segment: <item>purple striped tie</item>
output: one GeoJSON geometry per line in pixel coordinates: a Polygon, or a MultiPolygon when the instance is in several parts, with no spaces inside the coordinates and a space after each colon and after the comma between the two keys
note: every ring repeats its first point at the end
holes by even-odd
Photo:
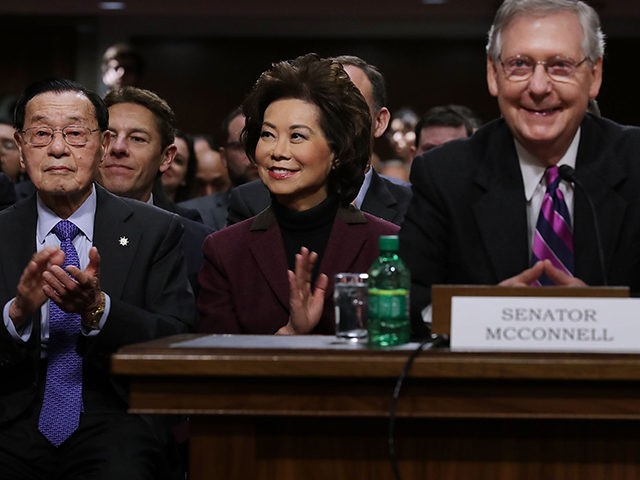
{"type": "MultiPolygon", "coordinates": [[[[563,195],[558,186],[560,180],[557,165],[547,169],[545,174],[547,186],[538,218],[532,248],[531,265],[540,260],[549,259],[554,266],[572,276],[574,275],[574,255],[572,225],[570,215],[563,195]]],[[[532,285],[553,285],[552,281],[544,274],[532,285]]]]}
{"type": "MultiPolygon", "coordinates": [[[[76,346],[80,330],[80,315],[62,311],[55,302],[49,301],[49,339],[47,353],[47,367],[44,397],[38,425],[39,431],[57,448],[77,429],[82,408],[82,359],[76,352],[76,346]]],[[[64,220],[56,225],[53,230],[60,240],[60,247],[65,255],[63,266],[74,265],[79,268],[78,254],[72,242],[79,231],[78,227],[71,222],[64,220]]]]}

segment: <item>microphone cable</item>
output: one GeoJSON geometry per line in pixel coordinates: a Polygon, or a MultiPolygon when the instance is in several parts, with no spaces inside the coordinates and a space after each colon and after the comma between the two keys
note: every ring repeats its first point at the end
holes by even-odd
{"type": "Polygon", "coordinates": [[[401,475],[399,470],[395,444],[395,430],[397,407],[402,386],[415,359],[424,349],[428,350],[448,345],[449,341],[448,335],[430,334],[427,338],[420,343],[416,349],[411,352],[396,382],[393,392],[389,415],[388,447],[392,471],[396,480],[401,480],[401,475]]]}
{"type": "Polygon", "coordinates": [[[582,183],[577,177],[575,170],[570,165],[561,165],[558,170],[560,177],[564,180],[572,183],[581,190],[588,203],[592,216],[592,220],[595,233],[596,245],[601,272],[603,285],[607,286],[607,280],[606,269],[603,246],[601,238],[600,229],[595,206],[587,190],[582,183]]]}

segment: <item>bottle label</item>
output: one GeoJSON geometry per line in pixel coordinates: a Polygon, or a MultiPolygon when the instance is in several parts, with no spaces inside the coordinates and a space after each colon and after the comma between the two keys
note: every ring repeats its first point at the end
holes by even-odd
{"type": "Polygon", "coordinates": [[[407,302],[408,294],[408,289],[400,289],[386,290],[373,288],[369,289],[368,306],[368,314],[369,318],[406,318],[408,315],[408,306],[407,302]]]}

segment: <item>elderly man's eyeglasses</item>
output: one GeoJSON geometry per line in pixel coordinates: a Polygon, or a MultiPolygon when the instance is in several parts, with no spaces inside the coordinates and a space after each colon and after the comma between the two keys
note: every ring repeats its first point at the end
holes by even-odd
{"type": "Polygon", "coordinates": [[[56,132],[61,132],[62,136],[66,143],[72,146],[83,146],[88,143],[91,135],[100,129],[91,129],[81,126],[68,126],[61,129],[55,129],[45,126],[38,126],[29,128],[21,131],[25,142],[31,146],[40,147],[46,146],[51,143],[56,132]]]}
{"type": "Polygon", "coordinates": [[[518,55],[504,59],[499,59],[504,71],[506,78],[515,82],[528,80],[533,74],[537,66],[542,64],[547,74],[552,80],[559,82],[570,82],[580,66],[589,60],[588,56],[578,62],[568,58],[558,56],[542,61],[536,61],[525,55],[518,55]]]}

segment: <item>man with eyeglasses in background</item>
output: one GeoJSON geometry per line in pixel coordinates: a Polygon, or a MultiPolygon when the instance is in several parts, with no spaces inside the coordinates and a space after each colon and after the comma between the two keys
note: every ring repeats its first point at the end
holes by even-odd
{"type": "Polygon", "coordinates": [[[604,38],[597,13],[584,2],[573,0],[505,0],[498,10],[489,34],[487,48],[487,77],[489,92],[496,97],[502,117],[480,128],[471,138],[446,144],[414,159],[412,170],[413,197],[400,233],[400,253],[412,272],[411,311],[414,337],[427,335],[432,284],[566,285],[628,285],[633,293],[640,290],[640,146],[640,131],[587,113],[588,103],[598,95],[602,80],[604,38]]]}
{"type": "Polygon", "coordinates": [[[4,209],[15,202],[16,196],[14,184],[21,170],[20,159],[20,155],[17,146],[13,137],[14,130],[10,122],[0,117],[0,210],[4,209]]]}
{"type": "Polygon", "coordinates": [[[15,136],[24,164],[37,193],[2,212],[0,216],[0,305],[3,316],[0,326],[0,479],[166,479],[174,470],[169,468],[170,437],[165,418],[128,414],[128,390],[126,382],[110,375],[110,356],[122,346],[193,330],[196,322],[195,300],[188,279],[182,248],[183,229],[178,216],[134,200],[118,198],[93,182],[111,137],[108,127],[108,110],[101,97],[74,82],[61,79],[49,79],[28,86],[15,109],[15,136]]]}
{"type": "MultiPolygon", "coordinates": [[[[0,116],[0,165],[2,172],[11,179],[15,192],[15,201],[31,196],[35,191],[35,187],[28,177],[22,162],[20,153],[14,137],[15,131],[13,127],[12,120],[8,117],[0,116]]],[[[13,106],[10,111],[13,112],[13,106]]],[[[15,105],[15,100],[12,104],[15,105]]]]}

